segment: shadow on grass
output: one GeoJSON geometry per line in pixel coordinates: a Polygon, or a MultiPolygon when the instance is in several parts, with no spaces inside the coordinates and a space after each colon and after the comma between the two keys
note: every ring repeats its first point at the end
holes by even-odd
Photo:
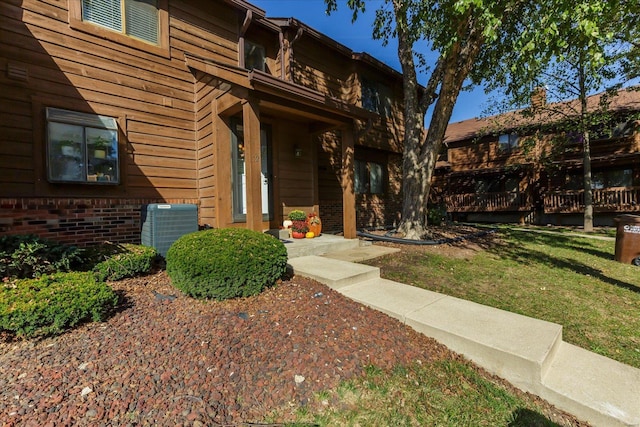
{"type": "Polygon", "coordinates": [[[577,251],[585,252],[591,255],[607,260],[614,260],[614,254],[612,253],[603,251],[598,249],[592,248],[576,245],[569,245],[568,248],[573,249],[577,251]]]}
{"type": "MultiPolygon", "coordinates": [[[[505,257],[521,263],[528,263],[533,262],[555,268],[574,272],[583,275],[587,275],[598,279],[605,283],[632,291],[640,294],[640,287],[636,285],[615,279],[605,275],[602,271],[575,259],[558,257],[542,251],[529,249],[523,247],[514,243],[508,242],[494,247],[490,250],[503,258],[505,257]]],[[[577,244],[575,238],[555,235],[553,236],[531,233],[527,233],[526,238],[527,242],[547,246],[551,248],[560,248],[573,250],[587,253],[591,255],[609,260],[614,259],[611,255],[594,246],[588,241],[577,244]]],[[[523,232],[511,231],[510,234],[517,234],[522,237],[523,232]]]]}
{"type": "Polygon", "coordinates": [[[510,423],[509,421],[508,427],[560,427],[560,425],[552,421],[540,414],[536,412],[529,409],[524,408],[520,408],[512,413],[513,419],[510,423]]]}

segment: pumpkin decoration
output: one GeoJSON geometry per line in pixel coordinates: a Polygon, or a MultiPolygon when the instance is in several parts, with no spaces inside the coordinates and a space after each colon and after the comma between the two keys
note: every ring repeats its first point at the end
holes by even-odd
{"type": "Polygon", "coordinates": [[[307,215],[307,219],[306,220],[309,230],[309,231],[314,233],[314,236],[318,236],[321,234],[322,224],[320,219],[316,213],[312,212],[307,215]]]}
{"type": "Polygon", "coordinates": [[[310,231],[306,233],[305,237],[308,238],[314,238],[315,236],[315,234],[311,231],[310,231]]]}

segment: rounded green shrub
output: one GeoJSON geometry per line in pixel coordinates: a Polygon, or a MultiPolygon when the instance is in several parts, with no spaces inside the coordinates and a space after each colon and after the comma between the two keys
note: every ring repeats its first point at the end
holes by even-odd
{"type": "Polygon", "coordinates": [[[111,281],[148,274],[158,256],[156,249],[148,246],[131,244],[122,244],[120,245],[111,245],[111,249],[108,253],[104,254],[105,260],[92,267],[98,281],[112,280],[111,281]]]}
{"type": "Polygon", "coordinates": [[[57,334],[84,321],[102,321],[117,306],[119,298],[116,293],[103,282],[97,282],[91,272],[71,272],[40,276],[36,279],[23,279],[6,282],[0,286],[0,331],[21,337],[43,336],[57,334]]]}
{"type": "Polygon", "coordinates": [[[174,286],[188,295],[198,298],[211,298],[222,300],[230,298],[251,296],[260,293],[265,287],[272,286],[286,272],[287,252],[283,243],[272,236],[251,230],[231,228],[229,229],[215,229],[200,231],[183,236],[174,242],[166,254],[166,270],[172,281],[174,286]]]}

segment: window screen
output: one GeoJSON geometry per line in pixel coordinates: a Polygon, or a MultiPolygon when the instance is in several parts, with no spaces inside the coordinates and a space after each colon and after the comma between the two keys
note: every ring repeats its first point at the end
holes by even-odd
{"type": "Polygon", "coordinates": [[[82,19],[104,27],[117,32],[120,32],[153,44],[159,44],[159,27],[158,4],[157,0],[82,0],[82,19]]]}

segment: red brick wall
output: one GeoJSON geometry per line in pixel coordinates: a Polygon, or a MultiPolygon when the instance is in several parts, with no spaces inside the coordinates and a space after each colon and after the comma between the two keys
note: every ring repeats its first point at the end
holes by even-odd
{"type": "Polygon", "coordinates": [[[146,204],[155,203],[184,203],[197,204],[197,200],[106,199],[88,198],[75,199],[69,198],[10,198],[0,200],[0,235],[14,234],[33,234],[62,243],[83,246],[109,241],[117,243],[140,243],[141,224],[140,219],[141,207],[146,204]]]}
{"type": "MultiPolygon", "coordinates": [[[[358,194],[356,202],[356,226],[358,230],[363,229],[369,229],[387,227],[391,227],[397,225],[401,215],[402,201],[399,197],[389,197],[383,198],[359,195],[358,194]]],[[[343,232],[342,200],[320,200],[319,215],[322,221],[323,230],[327,232],[343,232]]]]}
{"type": "Polygon", "coordinates": [[[387,196],[381,197],[373,195],[358,195],[356,202],[356,220],[358,229],[371,229],[396,226],[401,216],[402,202],[399,197],[387,196]]]}
{"type": "Polygon", "coordinates": [[[320,200],[318,214],[322,222],[322,230],[326,232],[342,232],[343,230],[342,200],[320,200]]]}

